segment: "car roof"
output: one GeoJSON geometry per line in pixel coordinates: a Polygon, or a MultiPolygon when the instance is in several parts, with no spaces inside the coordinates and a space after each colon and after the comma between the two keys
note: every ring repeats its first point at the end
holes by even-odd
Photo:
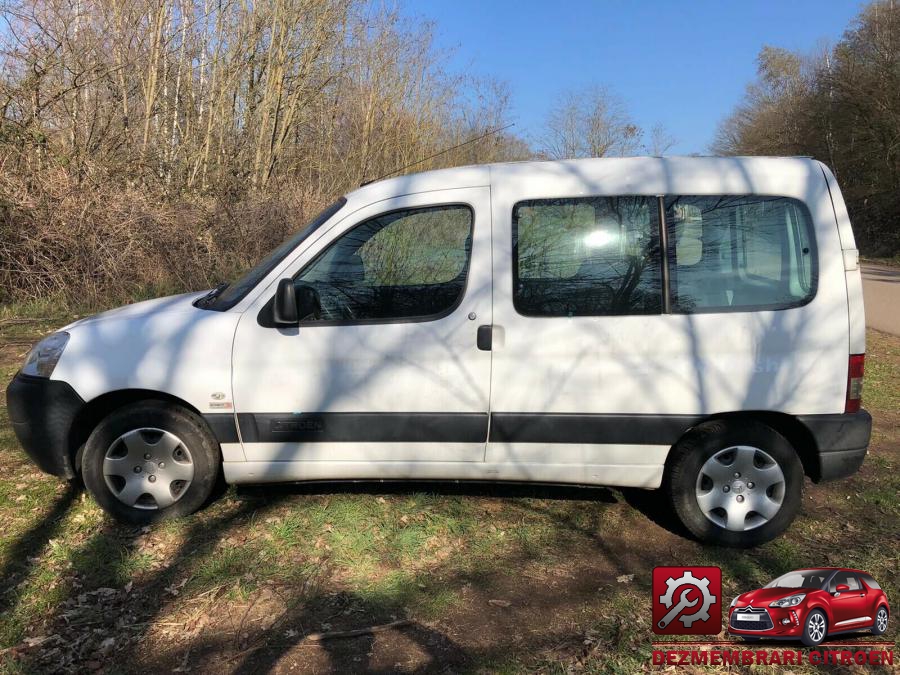
{"type": "Polygon", "coordinates": [[[840,571],[856,573],[871,576],[869,573],[862,570],[852,568],[836,567],[826,567],[818,567],[802,568],[792,571],[794,572],[811,571],[815,570],[832,571],[840,571]]]}
{"type": "Polygon", "coordinates": [[[494,189],[515,184],[517,191],[573,191],[577,193],[612,194],[780,194],[784,196],[805,196],[811,178],[822,183],[824,165],[813,159],[801,157],[727,157],[667,156],[662,157],[590,158],[586,159],[527,161],[464,166],[408,174],[365,184],[346,195],[351,210],[389,198],[432,191],[490,186],[494,189]]]}

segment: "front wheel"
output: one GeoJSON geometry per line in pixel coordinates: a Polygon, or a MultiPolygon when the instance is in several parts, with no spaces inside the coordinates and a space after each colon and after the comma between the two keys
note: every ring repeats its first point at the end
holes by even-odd
{"type": "Polygon", "coordinates": [[[769,541],[784,531],[794,519],[801,505],[803,470],[797,454],[785,438],[771,428],[759,422],[746,420],[714,420],[697,426],[675,445],[667,465],[665,484],[673,508],[686,528],[702,542],[739,547],[750,547],[769,541]]]}
{"type": "Polygon", "coordinates": [[[808,647],[814,647],[819,645],[825,638],[827,634],[827,618],[821,610],[813,610],[808,616],[804,625],[804,630],[801,639],[802,643],[808,647]]]}
{"type": "Polygon", "coordinates": [[[871,631],[875,635],[881,635],[885,633],[887,629],[888,619],[888,612],[885,606],[881,606],[876,613],[875,621],[871,631]]]}
{"type": "Polygon", "coordinates": [[[82,462],[82,474],[85,485],[100,506],[118,520],[131,524],[142,524],[191,514],[205,503],[214,489],[221,463],[219,448],[202,418],[185,408],[162,401],[143,401],[120,408],[101,421],[86,442],[82,462]]]}

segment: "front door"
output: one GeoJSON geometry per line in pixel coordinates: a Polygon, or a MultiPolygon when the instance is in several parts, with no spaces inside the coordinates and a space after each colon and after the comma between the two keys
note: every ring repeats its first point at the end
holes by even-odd
{"type": "Polygon", "coordinates": [[[300,293],[317,297],[318,308],[296,328],[278,328],[268,320],[277,279],[244,314],[237,329],[233,353],[233,395],[245,456],[254,479],[377,478],[436,478],[468,472],[447,470],[454,465],[482,462],[487,435],[491,353],[477,348],[478,326],[491,324],[490,191],[487,187],[430,192],[382,201],[351,213],[298,255],[290,273],[300,293]]]}
{"type": "Polygon", "coordinates": [[[856,574],[848,572],[838,572],[829,583],[829,590],[832,594],[837,593],[837,585],[846,585],[849,589],[836,596],[833,595],[830,603],[835,624],[828,629],[831,631],[841,631],[871,625],[874,620],[866,590],[859,581],[856,574]]]}

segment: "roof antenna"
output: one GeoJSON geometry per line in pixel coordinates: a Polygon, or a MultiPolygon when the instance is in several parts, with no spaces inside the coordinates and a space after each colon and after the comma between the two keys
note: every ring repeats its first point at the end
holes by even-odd
{"type": "Polygon", "coordinates": [[[360,183],[360,187],[382,180],[409,168],[435,158],[459,148],[468,145],[505,130],[515,125],[515,123],[510,123],[506,125],[489,131],[477,137],[473,138],[429,156],[396,169],[375,179],[367,180],[360,183]]]}

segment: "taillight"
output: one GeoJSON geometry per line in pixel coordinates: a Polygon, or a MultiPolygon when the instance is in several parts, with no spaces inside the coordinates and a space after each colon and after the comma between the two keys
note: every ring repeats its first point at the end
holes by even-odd
{"type": "Polygon", "coordinates": [[[855,354],[849,356],[847,388],[845,408],[845,413],[854,413],[860,410],[862,398],[864,367],[865,354],[855,354]]]}

